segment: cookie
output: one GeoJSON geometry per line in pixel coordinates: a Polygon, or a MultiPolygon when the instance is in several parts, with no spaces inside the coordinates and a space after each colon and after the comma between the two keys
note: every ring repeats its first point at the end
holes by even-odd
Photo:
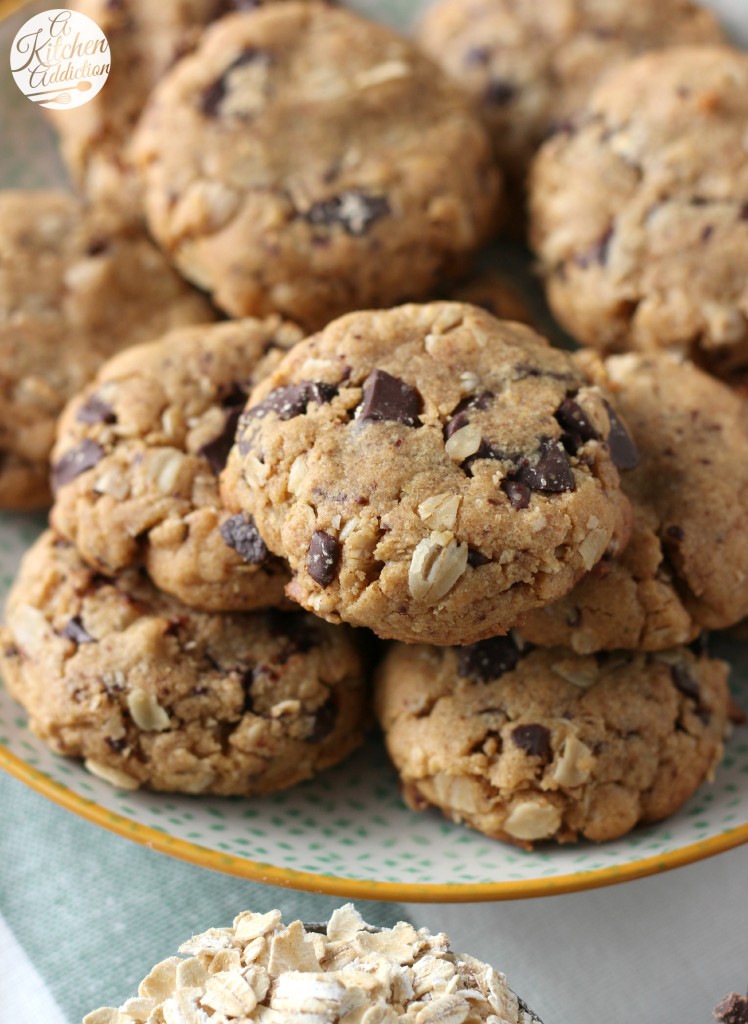
{"type": "Polygon", "coordinates": [[[105,359],[132,343],[145,340],[178,325],[209,321],[215,317],[208,302],[180,279],[143,233],[97,210],[87,208],[62,191],[0,191],[0,508],[23,508],[43,505],[49,500],[48,463],[56,419],[67,400],[88,382],[105,359]]]}
{"type": "Polygon", "coordinates": [[[143,0],[74,0],[68,6],[92,19],[106,35],[111,55],[111,70],[104,92],[76,110],[46,111],[48,117],[59,137],[63,158],[75,183],[91,198],[111,204],[131,216],[140,214],[140,199],[137,175],[128,152],[131,135],[153,87],[177,59],[194,49],[205,26],[223,14],[253,5],[242,0],[162,0],[154,4],[143,0]]]}
{"type": "Polygon", "coordinates": [[[317,3],[288,2],[225,18],[206,32],[196,52],[178,63],[155,90],[139,126],[133,148],[143,177],[146,212],[151,232],[185,276],[210,292],[218,305],[232,316],[280,313],[314,330],[339,314],[430,294],[446,273],[461,266],[468,254],[491,233],[499,186],[486,133],[460,90],[411,44],[388,29],[341,9],[317,3]]]}
{"type": "Polygon", "coordinates": [[[344,758],[359,742],[367,714],[361,662],[349,632],[328,626],[312,616],[274,612],[220,615],[197,612],[156,590],[140,570],[127,570],[115,578],[106,577],[84,564],[71,545],[47,531],[27,553],[7,601],[6,626],[0,629],[0,669],[10,692],[26,709],[32,730],[58,753],[85,760],[87,770],[121,788],[198,793],[253,795],[287,787],[344,758]]]}
{"type": "Polygon", "coordinates": [[[417,38],[425,50],[474,98],[489,128],[497,158],[518,191],[533,153],[552,130],[565,123],[585,101],[596,81],[613,67],[646,50],[679,44],[724,42],[724,37],[713,14],[688,0],[667,0],[654,4],[615,0],[486,0],[443,0],[430,8],[418,27],[417,38]]]}
{"type": "Polygon", "coordinates": [[[427,1022],[431,1021],[515,1024],[541,1024],[509,988],[504,974],[466,954],[452,952],[447,934],[434,934],[401,921],[391,928],[377,928],[367,925],[351,903],[334,910],[327,924],[303,924],[298,919],[285,926],[279,909],[260,914],[246,911],[235,917],[232,927],[211,928],[179,946],[180,957],[173,956],[156,965],[138,987],[138,996],[127,1000],[119,1009],[103,1008],[86,1015],[82,1024],[144,1024],[157,1021],[237,1020],[291,1024],[310,1018],[314,1023],[339,1021],[427,1022]]]}
{"type": "Polygon", "coordinates": [[[745,159],[745,141],[748,130],[748,54],[723,47],[683,47],[646,55],[612,73],[595,89],[577,124],[553,136],[541,149],[532,173],[532,240],[545,277],[549,300],[558,319],[581,342],[607,351],[671,349],[688,356],[718,375],[730,376],[748,368],[748,293],[744,285],[748,268],[748,163],[745,159]]]}
{"type": "Polygon", "coordinates": [[[93,382],[69,404],[61,420],[52,459],[52,481],[57,495],[50,519],[57,532],[73,542],[84,559],[109,575],[131,565],[144,564],[155,585],[190,605],[209,611],[243,611],[280,604],[289,574],[279,559],[270,556],[250,517],[227,513],[219,497],[218,479],[233,441],[238,419],[252,386],[278,364],[284,352],[303,337],[298,328],[276,317],[178,329],[156,341],[130,348],[104,365],[93,382]]]}
{"type": "Polygon", "coordinates": [[[639,823],[658,821],[675,812],[714,770],[722,755],[728,710],[727,665],[681,647],[657,654],[624,652],[582,657],[562,648],[523,650],[508,636],[456,649],[393,645],[380,668],[374,703],[408,803],[416,810],[432,805],[488,835],[529,848],[537,841],[609,840],[622,836],[639,823]]]}
{"type": "Polygon", "coordinates": [[[475,306],[445,302],[350,314],[293,348],[275,372],[254,390],[240,422],[221,488],[228,508],[252,515],[269,549],[288,560],[294,577],[286,591],[294,600],[328,620],[370,627],[382,637],[444,644],[469,642],[506,631],[523,612],[561,596],[610,548],[622,546],[628,535],[628,503],[621,493],[616,465],[631,465],[637,456],[619,418],[565,352],[554,349],[525,325],[500,321],[475,306]]]}
{"type": "Polygon", "coordinates": [[[720,629],[737,623],[748,611],[748,404],[728,387],[689,363],[680,363],[666,353],[647,355],[629,354],[609,357],[600,380],[615,389],[616,405],[624,417],[641,456],[640,466],[621,478],[633,512],[632,536],[622,555],[604,559],[561,601],[529,614],[522,624],[523,635],[534,643],[569,646],[581,654],[615,647],[656,650],[689,642],[703,629],[720,629]]]}

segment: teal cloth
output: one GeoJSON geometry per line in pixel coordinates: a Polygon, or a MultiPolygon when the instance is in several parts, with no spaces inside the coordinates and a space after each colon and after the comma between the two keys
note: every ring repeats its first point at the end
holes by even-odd
{"type": "MultiPolygon", "coordinates": [[[[266,911],[278,907],[286,920],[322,921],[346,901],[257,884],[184,863],[110,833],[71,814],[0,771],[0,913],[71,1024],[78,1024],[84,1014],[101,1005],[116,1006],[136,993],[137,985],[153,964],[174,953],[185,939],[210,927],[228,925],[240,910],[266,911]]],[[[390,925],[407,916],[400,905],[358,901],[356,905],[366,920],[375,925],[390,925]]],[[[0,1020],[4,1020],[2,988],[13,984],[7,961],[0,969],[0,1020]]]]}

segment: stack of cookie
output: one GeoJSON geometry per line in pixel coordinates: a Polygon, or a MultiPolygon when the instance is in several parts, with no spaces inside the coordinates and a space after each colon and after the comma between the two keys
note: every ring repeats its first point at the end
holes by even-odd
{"type": "MultiPolygon", "coordinates": [[[[461,89],[408,41],[335,6],[291,0],[221,17],[203,33],[163,13],[157,53],[143,71],[142,89],[119,105],[94,101],[78,120],[57,115],[66,156],[89,201],[73,215],[105,228],[80,228],[70,251],[57,240],[71,233],[42,208],[73,209],[68,197],[9,196],[7,219],[29,211],[9,242],[7,264],[31,247],[25,276],[2,273],[35,349],[9,389],[39,436],[0,411],[3,433],[14,439],[0,473],[34,471],[34,500],[43,500],[53,424],[65,401],[51,458],[52,526],[27,556],[9,600],[0,645],[2,673],[41,737],[116,785],[197,793],[252,794],[289,785],[346,756],[365,731],[369,697],[360,642],[372,633],[389,642],[377,669],[373,703],[411,806],[431,805],[496,837],[527,846],[538,840],[609,839],[675,811],[719,762],[728,719],[727,667],[706,655],[698,637],[748,616],[747,471],[748,412],[733,382],[743,358],[736,317],[714,298],[715,278],[703,274],[702,320],[684,320],[703,366],[727,368],[729,383],[663,351],[674,279],[639,246],[657,215],[656,186],[636,182],[647,161],[670,184],[687,176],[647,148],[658,133],[609,126],[604,110],[547,143],[536,164],[533,228],[545,270],[570,307],[608,303],[579,317],[580,339],[604,348],[646,348],[644,355],[568,354],[516,321],[528,318],[522,304],[494,278],[454,283],[507,208],[500,190],[559,111],[543,110],[507,160],[461,89]],[[604,178],[614,203],[631,201],[631,229],[612,227],[594,181],[575,191],[576,144],[624,165],[604,178]],[[143,252],[124,296],[117,238],[123,233],[143,252]],[[38,317],[35,278],[48,275],[56,317],[38,317]],[[28,401],[58,380],[42,416],[28,401]],[[58,342],[69,335],[82,354],[73,361],[58,342]],[[396,304],[437,294],[452,300],[396,304]],[[661,290],[651,309],[643,289],[661,290]]],[[[105,4],[121,53],[147,51],[149,19],[133,0],[130,21],[105,4]]],[[[663,12],[632,23],[616,37],[626,55],[656,45],[665,30],[663,12]]],[[[565,67],[581,35],[566,21],[543,61],[565,67]]],[[[463,62],[478,83],[499,58],[485,44],[463,62]]],[[[472,54],[471,32],[457,31],[450,0],[432,15],[472,54]]],[[[521,122],[512,89],[494,77],[491,102],[521,122]]],[[[719,175],[686,191],[696,212],[709,186],[733,194],[719,175]]],[[[744,230],[741,216],[713,223],[705,241],[744,230]]],[[[681,59],[677,48],[621,68],[681,59]]],[[[693,16],[684,34],[713,23],[680,0],[693,16]]],[[[660,199],[671,224],[675,201],[661,181],[660,199]]],[[[569,72],[570,93],[594,77],[569,72]]]]}

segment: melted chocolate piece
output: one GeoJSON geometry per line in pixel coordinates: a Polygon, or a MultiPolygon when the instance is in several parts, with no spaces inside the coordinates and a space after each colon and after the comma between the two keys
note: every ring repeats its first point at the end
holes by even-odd
{"type": "Polygon", "coordinates": [[[314,402],[320,405],[329,403],[338,393],[337,385],[318,382],[303,381],[298,384],[289,385],[275,389],[261,402],[245,411],[247,419],[256,418],[263,418],[271,412],[275,412],[279,419],[285,421],[306,413],[309,404],[314,402]]]}
{"type": "Polygon", "coordinates": [[[328,587],[336,576],[341,553],[341,546],[337,539],[323,531],[318,530],[313,533],[307,554],[306,565],[306,570],[309,576],[324,589],[328,587]]]}
{"type": "Polygon", "coordinates": [[[59,488],[69,483],[82,473],[98,464],[105,454],[104,449],[97,443],[89,439],[84,439],[81,443],[64,454],[52,468],[51,477],[52,490],[56,493],[59,488]]]}
{"type": "Polygon", "coordinates": [[[573,398],[566,398],[556,411],[554,415],[558,423],[565,431],[562,441],[571,454],[575,454],[581,446],[589,440],[600,440],[600,435],[588,418],[581,406],[573,398]]]}
{"type": "Polygon", "coordinates": [[[269,63],[272,59],[272,55],[267,52],[253,48],[246,50],[235,59],[225,70],[221,77],[205,88],[200,95],[199,106],[202,113],[208,117],[214,117],[218,114],[220,106],[227,93],[229,77],[235,69],[261,60],[269,63]]]}
{"type": "Polygon", "coordinates": [[[492,681],[500,678],[505,673],[515,668],[522,655],[511,636],[498,636],[456,649],[458,658],[458,674],[462,677],[469,677],[484,682],[492,681]]]}
{"type": "Polygon", "coordinates": [[[111,424],[115,422],[117,418],[112,408],[103,400],[97,395],[93,393],[80,407],[76,415],[76,421],[90,424],[101,423],[111,424]]]}
{"type": "Polygon", "coordinates": [[[575,490],[576,486],[574,475],[567,454],[558,442],[549,438],[543,438],[540,443],[538,461],[533,465],[524,459],[513,478],[533,491],[547,493],[558,493],[575,490]]]}
{"type": "Polygon", "coordinates": [[[361,421],[384,421],[397,422],[410,427],[420,427],[418,416],[423,406],[422,398],[418,390],[400,379],[382,370],[376,369],[369,374],[363,385],[363,398],[359,417],[361,421]]]}
{"type": "Polygon", "coordinates": [[[268,549],[258,531],[253,518],[239,513],[226,520],[220,527],[220,533],[225,543],[239,554],[246,563],[253,564],[260,564],[266,561],[269,556],[268,549]]]}
{"type": "Polygon", "coordinates": [[[523,724],[515,727],[510,734],[514,744],[525,752],[528,756],[540,758],[545,761],[549,760],[551,755],[550,732],[547,727],[537,724],[523,724]]]}
{"type": "Polygon", "coordinates": [[[78,615],[71,618],[62,631],[61,635],[79,645],[84,644],[97,642],[95,638],[89,634],[83,625],[82,620],[78,615]]]}
{"type": "Polygon", "coordinates": [[[314,713],[313,724],[311,732],[305,738],[305,742],[315,743],[320,742],[330,735],[334,728],[338,717],[338,708],[333,698],[329,697],[314,713]]]}
{"type": "Polygon", "coordinates": [[[531,491],[526,485],[518,481],[510,479],[505,479],[501,484],[501,488],[506,494],[509,499],[510,503],[515,510],[521,510],[528,507],[531,499],[531,491]]]}
{"type": "Polygon", "coordinates": [[[476,568],[490,563],[492,560],[475,548],[469,547],[468,552],[468,563],[471,567],[476,568]]]}
{"type": "Polygon", "coordinates": [[[637,449],[628,432],[612,407],[606,402],[605,404],[608,412],[610,423],[610,430],[607,441],[612,461],[617,468],[624,470],[630,470],[636,468],[640,462],[640,457],[637,449]]]}
{"type": "Polygon", "coordinates": [[[333,197],[315,202],[305,214],[305,219],[313,225],[328,227],[339,225],[351,236],[362,236],[366,234],[370,226],[378,220],[391,214],[391,209],[387,196],[367,193],[359,189],[351,189],[333,197]]]}
{"type": "Polygon", "coordinates": [[[676,688],[689,699],[693,700],[697,705],[700,704],[700,687],[698,681],[693,677],[688,669],[685,665],[678,664],[671,666],[671,677],[676,688]]]}
{"type": "Polygon", "coordinates": [[[495,396],[489,389],[462,399],[455,407],[450,414],[450,418],[446,424],[443,432],[445,441],[450,438],[455,432],[469,423],[467,412],[472,409],[485,410],[495,396]]]}

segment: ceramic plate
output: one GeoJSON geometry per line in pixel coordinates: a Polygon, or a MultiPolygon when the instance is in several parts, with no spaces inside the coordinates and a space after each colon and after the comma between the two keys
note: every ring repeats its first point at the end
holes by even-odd
{"type": "MultiPolygon", "coordinates": [[[[641,829],[619,841],[602,845],[582,844],[527,853],[490,840],[466,828],[446,822],[437,812],[412,813],[401,802],[394,773],[376,737],[342,766],[288,792],[253,800],[183,797],[116,790],[86,772],[78,763],[56,756],[29,732],[23,712],[0,684],[0,765],[41,793],[95,823],[151,847],[204,866],[268,883],[358,898],[412,901],[455,901],[528,897],[611,884],[671,868],[723,851],[748,840],[748,729],[736,730],[714,783],[704,786],[678,815],[659,825],[641,829]]],[[[0,184],[36,186],[59,182],[59,163],[39,112],[17,91],[9,75],[0,77],[0,184]]],[[[0,514],[0,607],[22,554],[43,527],[45,518],[0,514]]],[[[735,695],[748,708],[748,655],[738,644],[725,641],[719,652],[733,663],[735,695]]],[[[414,3],[371,3],[356,5],[375,13],[404,16],[414,3]]],[[[17,14],[0,27],[0,62],[21,20],[17,14]]]]}

